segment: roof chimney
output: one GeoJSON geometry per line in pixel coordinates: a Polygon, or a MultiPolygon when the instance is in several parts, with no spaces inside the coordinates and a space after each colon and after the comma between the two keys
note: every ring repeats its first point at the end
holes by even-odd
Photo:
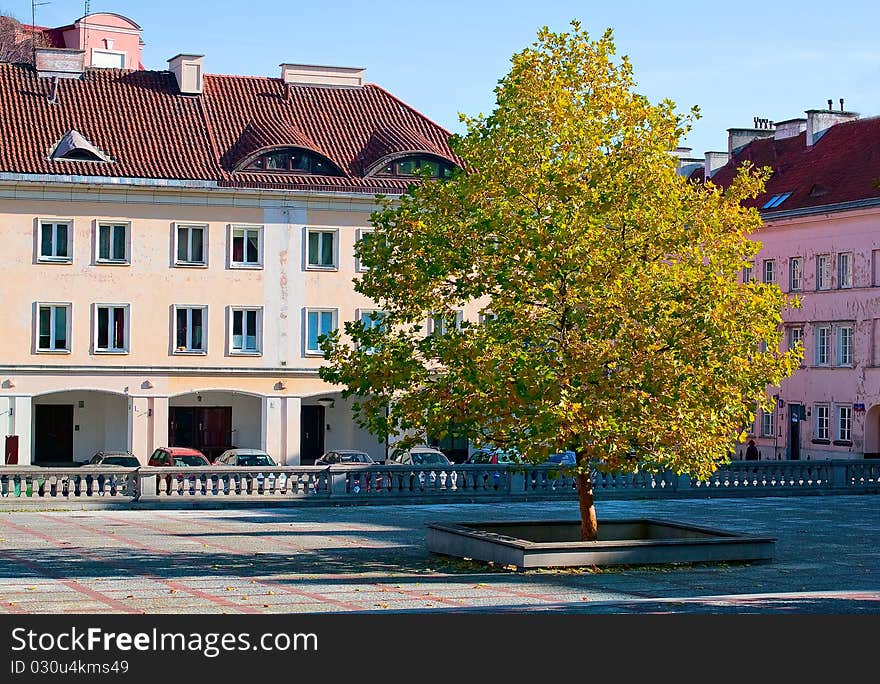
{"type": "Polygon", "coordinates": [[[363,85],[365,69],[357,67],[343,67],[308,65],[282,63],[281,68],[281,78],[284,83],[296,85],[334,87],[358,87],[363,85]]]}
{"type": "Polygon", "coordinates": [[[759,139],[766,138],[774,136],[774,122],[764,118],[753,117],[754,128],[734,128],[728,129],[728,154],[732,155],[754,140],[759,139]]]}
{"type": "Polygon", "coordinates": [[[704,177],[709,180],[720,168],[727,164],[730,156],[728,153],[716,151],[706,151],[704,157],[704,177]]]}
{"type": "Polygon", "coordinates": [[[775,123],[775,139],[778,140],[795,137],[806,130],[807,123],[807,119],[803,118],[797,118],[775,123]]]}
{"type": "Polygon", "coordinates": [[[859,114],[854,112],[848,112],[843,110],[843,100],[841,97],[840,101],[841,107],[841,111],[834,111],[830,108],[833,102],[831,99],[828,100],[829,110],[807,110],[806,133],[806,147],[812,147],[832,126],[859,118],[859,114]]]}
{"type": "Polygon", "coordinates": [[[181,94],[196,95],[203,93],[203,66],[202,61],[204,55],[180,54],[168,60],[169,70],[175,77],[181,94]]]}
{"type": "Polygon", "coordinates": [[[42,78],[80,78],[84,72],[84,64],[85,50],[49,47],[37,47],[35,51],[35,64],[38,76],[42,78]]]}

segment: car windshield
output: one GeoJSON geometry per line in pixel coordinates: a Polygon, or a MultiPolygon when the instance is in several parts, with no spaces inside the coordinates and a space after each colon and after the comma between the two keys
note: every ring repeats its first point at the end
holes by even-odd
{"type": "Polygon", "coordinates": [[[114,456],[104,458],[101,462],[102,465],[111,465],[129,467],[137,467],[140,465],[138,460],[134,457],[114,456]]]}
{"type": "Polygon", "coordinates": [[[365,463],[371,463],[373,462],[369,455],[365,453],[348,453],[339,455],[342,462],[365,463]]]}
{"type": "Polygon", "coordinates": [[[202,466],[206,465],[205,461],[202,457],[195,455],[184,455],[174,457],[174,465],[178,467],[195,466],[202,466]]]}
{"type": "Polygon", "coordinates": [[[431,452],[411,452],[412,463],[415,465],[428,465],[437,464],[448,465],[449,463],[445,456],[439,453],[431,452]]]}
{"type": "Polygon", "coordinates": [[[275,466],[276,464],[270,456],[266,455],[238,455],[238,465],[250,467],[257,466],[275,466]]]}

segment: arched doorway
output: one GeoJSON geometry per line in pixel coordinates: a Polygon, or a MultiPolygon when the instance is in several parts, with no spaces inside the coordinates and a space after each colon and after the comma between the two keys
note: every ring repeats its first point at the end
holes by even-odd
{"type": "Polygon", "coordinates": [[[68,466],[88,462],[97,451],[130,451],[130,423],[128,398],[123,394],[97,390],[66,390],[35,396],[32,401],[33,464],[44,466],[68,466]]]}
{"type": "Polygon", "coordinates": [[[880,458],[880,405],[874,405],[865,414],[864,458],[880,458]]]}
{"type": "Polygon", "coordinates": [[[258,396],[236,391],[216,390],[199,390],[169,398],[169,445],[196,448],[212,461],[224,451],[232,447],[262,448],[262,399],[258,396]]]}

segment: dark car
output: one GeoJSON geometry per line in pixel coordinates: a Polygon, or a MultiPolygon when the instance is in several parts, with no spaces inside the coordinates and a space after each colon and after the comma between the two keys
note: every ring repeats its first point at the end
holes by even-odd
{"type": "Polygon", "coordinates": [[[576,465],[576,455],[574,451],[569,450],[552,454],[551,454],[544,463],[544,465],[556,465],[566,467],[572,467],[576,465]]]}
{"type": "MultiPolygon", "coordinates": [[[[141,463],[131,452],[123,451],[99,451],[86,463],[81,466],[79,470],[86,471],[91,469],[104,471],[117,469],[134,468],[140,467],[141,463]]],[[[115,475],[102,472],[96,475],[88,476],[75,476],[80,480],[84,480],[89,491],[96,483],[98,491],[101,495],[105,494],[105,484],[109,483],[111,492],[118,491],[123,494],[128,494],[129,482],[128,476],[124,474],[115,475]]]]}
{"type": "Polygon", "coordinates": [[[354,464],[371,465],[376,463],[366,452],[357,450],[333,450],[326,452],[319,458],[315,461],[314,465],[319,466],[349,463],[354,464]]]}
{"type": "Polygon", "coordinates": [[[114,466],[130,468],[136,468],[141,466],[140,462],[132,453],[124,451],[100,451],[93,456],[88,463],[84,464],[81,468],[86,468],[94,466],[114,466]]]}
{"type": "Polygon", "coordinates": [[[519,452],[514,449],[506,449],[494,447],[483,447],[471,453],[466,462],[468,464],[516,464],[521,463],[521,458],[519,452]]]}

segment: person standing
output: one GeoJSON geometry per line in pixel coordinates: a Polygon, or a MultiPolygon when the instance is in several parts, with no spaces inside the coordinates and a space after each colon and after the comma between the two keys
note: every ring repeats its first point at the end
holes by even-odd
{"type": "Polygon", "coordinates": [[[754,440],[749,440],[745,458],[748,460],[760,460],[760,453],[757,448],[755,444],[754,440]]]}

